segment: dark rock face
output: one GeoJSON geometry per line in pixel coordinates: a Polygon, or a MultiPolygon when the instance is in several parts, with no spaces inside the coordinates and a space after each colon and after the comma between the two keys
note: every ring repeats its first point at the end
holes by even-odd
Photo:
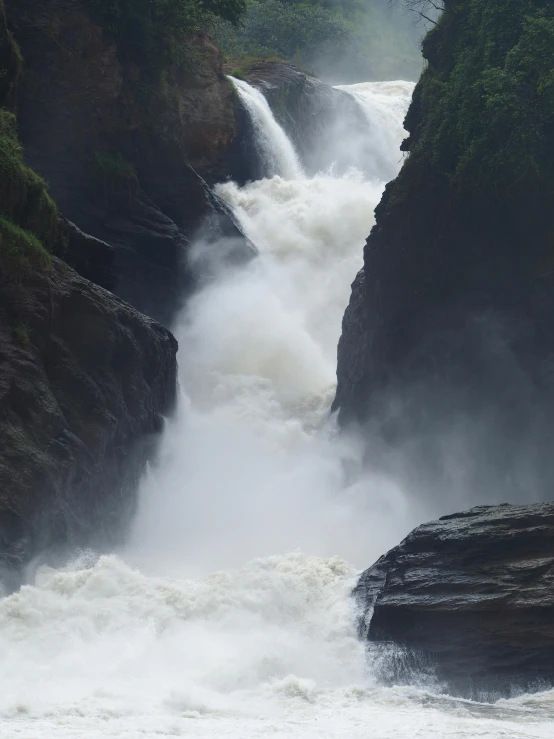
{"type": "Polygon", "coordinates": [[[96,284],[113,291],[117,284],[117,278],[114,271],[115,250],[112,246],[82,231],[74,224],[61,216],[60,226],[65,243],[63,253],[67,261],[78,273],[96,284]]]}
{"type": "Polygon", "coordinates": [[[334,165],[336,171],[340,173],[352,166],[364,169],[364,146],[371,147],[371,131],[369,123],[361,107],[349,93],[332,87],[300,70],[293,65],[282,62],[268,62],[261,61],[253,64],[245,70],[248,82],[259,89],[265,96],[275,116],[290,137],[308,175],[324,171],[334,165]]]}
{"type": "MultiPolygon", "coordinates": [[[[26,61],[18,90],[18,117],[20,133],[29,164],[46,179],[62,213],[81,230],[114,247],[111,288],[142,311],[169,325],[193,279],[186,265],[188,243],[215,205],[206,198],[205,185],[229,178],[248,179],[247,165],[240,163],[237,140],[237,100],[233,89],[223,74],[221,54],[204,33],[186,40],[192,62],[190,70],[169,69],[164,84],[151,82],[134,62],[120,56],[111,35],[92,20],[86,0],[5,0],[8,20],[26,61]]],[[[65,256],[81,273],[94,279],[81,257],[71,262],[70,251],[65,256]]],[[[216,222],[225,221],[226,230],[235,228],[220,211],[216,222]]]]}
{"type": "MultiPolygon", "coordinates": [[[[393,446],[413,445],[412,463],[426,476],[453,425],[462,429],[455,448],[462,447],[475,472],[468,485],[478,502],[489,498],[494,485],[502,492],[502,500],[548,500],[554,468],[549,440],[553,430],[554,302],[552,181],[552,118],[542,114],[543,99],[534,101],[535,89],[524,74],[512,72],[504,78],[524,80],[510,100],[533,100],[534,122],[536,137],[532,145],[521,128],[517,161],[534,161],[533,171],[510,166],[509,136],[497,136],[483,121],[487,112],[498,111],[497,125],[512,132],[520,109],[488,107],[472,85],[512,59],[527,42],[523,6],[501,2],[473,3],[464,0],[447,4],[441,20],[422,45],[428,64],[415,91],[405,124],[410,135],[401,148],[410,152],[397,179],[389,184],[376,211],[376,223],[365,246],[363,270],[355,279],[338,349],[336,404],[342,425],[374,423],[393,446]],[[460,82],[460,71],[468,55],[472,57],[471,77],[460,82]],[[482,162],[490,155],[503,171],[482,162]]],[[[552,16],[552,4],[540,2],[532,12],[552,16]]],[[[539,48],[525,58],[539,63],[542,52],[539,48]]],[[[437,488],[445,490],[449,483],[443,478],[437,488]]],[[[501,98],[510,95],[507,82],[501,98]]]]}
{"type": "Polygon", "coordinates": [[[488,693],[509,694],[511,690],[545,687],[554,683],[554,503],[525,506],[504,505],[493,507],[481,506],[419,527],[362,575],[354,592],[362,608],[360,633],[375,643],[391,642],[410,651],[414,663],[426,664],[434,668],[439,679],[446,682],[450,690],[475,697],[488,693]]]}
{"type": "Polygon", "coordinates": [[[55,259],[52,269],[14,280],[4,273],[0,277],[0,475],[0,564],[14,573],[35,554],[53,546],[100,545],[115,541],[134,508],[136,483],[163,423],[162,415],[170,412],[176,393],[176,341],[169,332],[105,290],[90,283],[55,259]]]}

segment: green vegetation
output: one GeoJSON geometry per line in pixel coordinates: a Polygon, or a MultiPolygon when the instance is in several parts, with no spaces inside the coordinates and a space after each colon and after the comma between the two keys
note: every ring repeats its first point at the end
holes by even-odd
{"type": "Polygon", "coordinates": [[[235,67],[230,70],[230,75],[235,78],[243,80],[246,79],[246,71],[244,67],[235,67]]]}
{"type": "Polygon", "coordinates": [[[116,187],[124,187],[130,190],[134,190],[138,184],[137,175],[133,164],[126,159],[120,152],[106,152],[96,151],[94,154],[94,164],[99,178],[106,184],[116,187]]]}
{"type": "Polygon", "coordinates": [[[0,216],[0,263],[2,270],[17,278],[22,277],[34,268],[49,268],[51,264],[51,256],[42,243],[33,233],[22,228],[6,218],[0,216]]]}
{"type": "Polygon", "coordinates": [[[182,42],[186,35],[199,30],[216,17],[224,19],[233,25],[238,24],[245,9],[245,0],[87,0],[95,17],[116,37],[121,53],[128,56],[152,74],[158,75],[169,62],[183,63],[186,58],[186,48],[182,42]]]}
{"type": "Polygon", "coordinates": [[[58,215],[56,205],[48,193],[45,181],[24,163],[22,148],[17,136],[15,116],[4,109],[0,109],[0,215],[32,233],[46,245],[52,247],[57,236],[58,215]]]}
{"type": "Polygon", "coordinates": [[[23,322],[17,322],[13,327],[13,335],[16,340],[22,347],[26,348],[30,346],[29,329],[27,324],[23,322]]]}
{"type": "Polygon", "coordinates": [[[16,43],[6,27],[3,2],[0,0],[0,268],[3,274],[19,278],[33,268],[49,268],[51,261],[49,250],[58,244],[58,212],[54,202],[48,193],[46,182],[24,163],[22,148],[18,138],[15,116],[3,106],[12,105],[17,81],[21,66],[21,56],[16,43]]]}
{"type": "Polygon", "coordinates": [[[422,47],[429,63],[418,86],[407,122],[411,135],[408,145],[411,152],[409,163],[429,162],[446,174],[454,186],[470,192],[495,193],[496,199],[513,201],[521,197],[553,198],[554,192],[554,4],[549,0],[461,0],[448,6],[437,24],[428,34],[422,47]]]}
{"type": "Polygon", "coordinates": [[[417,78],[421,69],[419,42],[424,30],[423,26],[414,24],[414,18],[401,7],[394,7],[384,0],[247,0],[247,11],[242,24],[236,28],[222,20],[214,23],[214,35],[226,56],[242,68],[247,57],[265,58],[275,57],[293,62],[324,77],[334,77],[343,81],[394,78],[417,78]]]}

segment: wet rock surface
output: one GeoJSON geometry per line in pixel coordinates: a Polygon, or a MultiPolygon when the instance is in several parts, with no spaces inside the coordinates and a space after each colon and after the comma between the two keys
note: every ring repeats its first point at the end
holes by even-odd
{"type": "Polygon", "coordinates": [[[0,569],[12,573],[11,583],[16,586],[18,573],[34,554],[56,547],[99,545],[116,542],[135,506],[137,482],[146,461],[154,453],[154,443],[175,400],[177,343],[168,331],[105,290],[84,279],[55,258],[52,269],[31,274],[16,280],[5,274],[0,276],[0,515],[0,569]]]}
{"type": "Polygon", "coordinates": [[[379,559],[377,563],[362,574],[354,593],[361,607],[360,635],[383,646],[390,642],[404,650],[395,656],[391,650],[387,668],[389,679],[397,680],[408,663],[433,673],[451,691],[473,697],[508,695],[517,690],[538,689],[554,684],[554,504],[480,506],[418,527],[398,546],[379,559]]]}

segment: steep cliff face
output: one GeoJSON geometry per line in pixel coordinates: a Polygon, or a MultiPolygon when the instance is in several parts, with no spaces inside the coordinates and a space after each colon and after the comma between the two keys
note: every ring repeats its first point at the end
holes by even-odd
{"type": "MultiPolygon", "coordinates": [[[[117,293],[145,313],[169,324],[191,278],[184,265],[188,240],[211,209],[204,183],[222,180],[229,176],[243,177],[236,148],[236,95],[222,72],[222,57],[207,36],[199,33],[183,41],[185,60],[153,75],[119,47],[85,0],[6,0],[7,17],[25,60],[18,93],[18,120],[28,162],[48,181],[62,213],[84,231],[110,244],[114,248],[113,263],[117,293]]],[[[234,228],[225,212],[212,219],[212,226],[234,228]]],[[[74,264],[87,277],[85,258],[74,264]]]]}
{"type": "Polygon", "coordinates": [[[162,425],[162,415],[170,410],[175,397],[176,379],[176,342],[167,331],[100,287],[96,287],[55,259],[48,269],[33,270],[20,280],[2,270],[0,286],[0,561],[15,569],[36,553],[54,546],[97,544],[113,541],[134,509],[136,483],[145,463],[153,451],[153,442],[162,425]]]}
{"type": "Polygon", "coordinates": [[[406,674],[409,664],[430,673],[448,684],[450,690],[477,698],[484,693],[508,695],[513,690],[545,687],[554,683],[554,503],[528,506],[479,507],[420,526],[360,577],[355,593],[362,610],[360,633],[376,644],[392,643],[404,649],[400,653],[388,648],[387,658],[383,660],[384,676],[394,680],[416,678],[417,674],[406,674]]]}
{"type": "Polygon", "coordinates": [[[390,438],[428,428],[433,417],[444,431],[456,416],[469,415],[488,423],[488,438],[499,442],[490,464],[508,464],[518,453],[522,430],[532,437],[537,473],[550,480],[549,444],[554,346],[551,316],[554,309],[554,212],[551,206],[554,186],[554,10],[550,2],[523,0],[452,0],[422,46],[428,64],[416,88],[405,125],[410,135],[402,148],[409,153],[399,177],[390,183],[376,212],[376,222],[364,251],[364,267],[354,282],[350,304],[345,314],[338,356],[338,388],[335,404],[343,424],[366,421],[369,417],[385,419],[390,438]],[[499,441],[512,439],[508,447],[499,441]]]}
{"type": "Polygon", "coordinates": [[[54,254],[62,254],[88,271],[99,283],[112,284],[113,250],[109,245],[90,236],[60,216],[44,180],[24,162],[14,111],[22,61],[18,46],[6,26],[3,4],[0,0],[0,586],[17,587],[21,570],[34,554],[56,547],[106,544],[120,534],[134,506],[137,478],[153,450],[153,442],[162,425],[162,415],[170,411],[176,392],[176,342],[168,331],[97,285],[79,276],[54,254]]]}

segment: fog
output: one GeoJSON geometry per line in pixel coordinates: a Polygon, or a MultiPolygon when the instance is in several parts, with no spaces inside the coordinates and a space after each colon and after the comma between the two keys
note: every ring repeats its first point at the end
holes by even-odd
{"type": "MultiPolygon", "coordinates": [[[[336,386],[336,349],[351,283],[361,265],[363,245],[385,184],[384,177],[368,175],[372,170],[392,177],[402,164],[397,150],[404,134],[401,123],[413,88],[410,83],[372,83],[342,87],[364,110],[370,134],[360,150],[360,168],[334,174],[345,152],[343,139],[337,141],[337,167],[308,177],[285,132],[276,123],[264,99],[244,82],[236,81],[237,88],[253,119],[257,146],[270,176],[242,187],[230,182],[216,188],[260,253],[252,262],[232,267],[228,265],[226,243],[207,243],[200,232],[188,264],[206,277],[173,327],[181,347],[179,356],[181,397],[175,417],[168,420],[159,458],[143,481],[138,515],[124,556],[145,570],[198,573],[296,549],[319,556],[339,555],[359,568],[367,567],[419,523],[475,504],[540,499],[543,493],[533,444],[509,439],[502,419],[485,405],[472,407],[451,387],[407,385],[382,398],[378,413],[363,427],[339,432],[330,410],[336,386]]],[[[492,320],[482,316],[477,324],[483,354],[490,353],[525,401],[526,379],[492,320]]],[[[360,139],[351,137],[350,147],[356,149],[360,139]]]]}
{"type": "MultiPolygon", "coordinates": [[[[445,505],[425,505],[408,491],[405,475],[393,474],[383,463],[389,452],[368,468],[366,437],[337,432],[330,410],[336,383],[336,348],[352,279],[361,265],[362,248],[385,183],[352,168],[339,176],[327,171],[308,178],[283,131],[269,118],[267,104],[243,82],[236,85],[254,117],[257,145],[270,172],[277,166],[284,172],[241,187],[229,182],[216,188],[260,253],[250,264],[228,267],[226,243],[208,244],[200,234],[190,256],[190,266],[209,276],[178,318],[174,330],[181,346],[179,356],[181,398],[175,417],[168,420],[158,462],[151,467],[141,489],[139,511],[124,557],[147,571],[199,573],[226,566],[239,566],[250,559],[299,549],[320,556],[339,555],[360,568],[371,563],[425,518],[445,510],[445,505]]],[[[413,87],[408,83],[378,84],[345,88],[367,110],[372,146],[365,153],[366,171],[378,161],[391,177],[401,164],[396,150],[404,134],[401,124],[413,87]]]]}

